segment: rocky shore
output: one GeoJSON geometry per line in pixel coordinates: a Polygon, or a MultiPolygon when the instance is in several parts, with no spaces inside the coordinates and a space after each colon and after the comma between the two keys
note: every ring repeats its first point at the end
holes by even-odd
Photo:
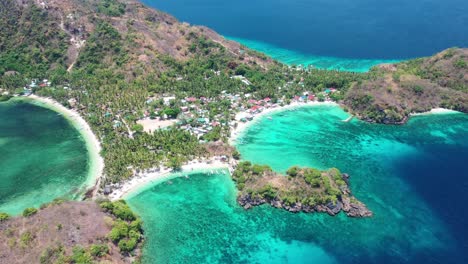
{"type": "Polygon", "coordinates": [[[293,213],[302,212],[310,213],[317,212],[321,212],[326,213],[332,216],[336,215],[342,211],[349,217],[370,217],[374,214],[362,203],[353,198],[345,197],[337,201],[336,204],[330,202],[325,205],[321,205],[311,206],[299,202],[292,205],[287,204],[281,200],[276,197],[272,199],[268,199],[263,197],[253,196],[249,194],[243,194],[238,196],[237,200],[240,205],[245,209],[249,209],[255,206],[258,206],[264,204],[268,204],[276,208],[281,208],[293,213]]]}
{"type": "Polygon", "coordinates": [[[254,169],[256,165],[251,166],[249,163],[246,165],[241,163],[241,168],[236,170],[233,175],[235,181],[241,189],[237,198],[237,202],[246,209],[264,204],[268,204],[276,208],[281,208],[293,213],[302,212],[310,213],[315,212],[322,212],[334,216],[342,212],[351,217],[370,217],[374,214],[367,208],[365,204],[357,200],[352,194],[349,187],[349,175],[341,172],[333,168],[327,171],[321,171],[310,168],[305,168],[293,167],[289,169],[287,175],[280,175],[275,173],[264,165],[262,173],[252,173],[253,169],[259,171],[259,167],[254,169]]]}

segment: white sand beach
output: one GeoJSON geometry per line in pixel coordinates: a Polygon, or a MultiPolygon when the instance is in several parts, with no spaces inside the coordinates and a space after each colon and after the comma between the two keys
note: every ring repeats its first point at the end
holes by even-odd
{"type": "Polygon", "coordinates": [[[68,120],[69,120],[74,127],[79,130],[80,133],[85,140],[87,149],[90,156],[90,167],[88,176],[87,180],[84,184],[83,188],[89,188],[98,184],[101,177],[103,173],[104,167],[104,161],[100,154],[101,148],[100,142],[87,123],[80,115],[79,113],[73,110],[67,108],[62,105],[58,102],[50,98],[41,97],[36,95],[31,95],[26,98],[32,99],[31,102],[36,105],[50,109],[57,112],[62,115],[68,120]]]}
{"type": "Polygon", "coordinates": [[[178,177],[183,177],[192,172],[201,171],[207,172],[225,169],[232,170],[231,166],[226,162],[221,161],[216,157],[213,158],[199,161],[192,161],[182,166],[181,170],[174,172],[172,169],[164,167],[157,169],[156,168],[148,170],[150,172],[145,172],[135,175],[129,180],[124,182],[120,188],[114,190],[108,195],[109,199],[113,201],[126,198],[130,195],[134,195],[142,191],[146,187],[151,186],[178,177]]]}
{"type": "Polygon", "coordinates": [[[262,112],[255,114],[251,114],[246,111],[240,112],[236,114],[235,119],[237,122],[237,128],[231,128],[231,137],[229,138],[229,142],[232,146],[240,136],[244,133],[247,128],[258,121],[261,117],[269,114],[273,114],[281,111],[294,109],[306,106],[327,105],[334,106],[338,106],[338,104],[334,102],[328,101],[322,102],[314,101],[304,102],[305,103],[298,102],[294,102],[288,105],[282,106],[277,106],[264,109],[262,112]],[[252,121],[244,122],[239,121],[249,115],[254,117],[252,121]]]}
{"type": "Polygon", "coordinates": [[[454,110],[443,108],[434,108],[429,111],[420,113],[412,113],[411,116],[432,115],[430,114],[446,114],[455,113],[459,113],[459,112],[454,110]]]}

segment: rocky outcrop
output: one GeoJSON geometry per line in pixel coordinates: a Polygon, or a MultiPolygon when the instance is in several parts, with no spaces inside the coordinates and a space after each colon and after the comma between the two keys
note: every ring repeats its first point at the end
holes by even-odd
{"type": "Polygon", "coordinates": [[[370,217],[374,214],[366,206],[366,205],[351,196],[343,196],[335,203],[330,202],[324,205],[309,206],[300,202],[292,204],[289,204],[277,198],[270,199],[249,194],[240,194],[237,199],[238,203],[245,209],[247,209],[264,204],[268,204],[276,208],[281,208],[293,213],[302,212],[310,213],[317,212],[326,213],[332,216],[336,215],[343,211],[348,217],[370,217]]]}
{"type": "Polygon", "coordinates": [[[272,171],[271,167],[264,165],[253,165],[247,161],[239,163],[232,175],[233,179],[237,184],[240,190],[237,199],[238,203],[246,209],[263,204],[268,204],[273,207],[283,209],[293,213],[300,212],[312,213],[313,212],[323,212],[333,216],[343,212],[350,217],[372,217],[372,213],[365,204],[357,200],[352,194],[349,187],[349,175],[345,173],[341,173],[338,169],[332,168],[326,171],[322,171],[311,168],[302,168],[294,166],[287,170],[287,175],[281,175],[272,171]]]}

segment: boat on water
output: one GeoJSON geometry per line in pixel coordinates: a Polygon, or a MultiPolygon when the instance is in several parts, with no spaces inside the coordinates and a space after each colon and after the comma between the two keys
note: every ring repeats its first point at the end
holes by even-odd
{"type": "Polygon", "coordinates": [[[270,116],[266,118],[270,119],[268,120],[270,120],[274,119],[270,116]]]}

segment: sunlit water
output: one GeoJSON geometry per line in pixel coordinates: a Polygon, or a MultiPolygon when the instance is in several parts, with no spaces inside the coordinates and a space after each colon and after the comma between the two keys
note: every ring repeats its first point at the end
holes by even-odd
{"type": "Polygon", "coordinates": [[[265,117],[258,120],[239,139],[238,147],[244,159],[271,165],[276,171],[283,171],[292,165],[312,166],[322,168],[336,167],[351,175],[351,186],[355,196],[366,204],[374,213],[374,217],[365,219],[351,219],[341,214],[335,217],[322,214],[293,214],[265,206],[246,211],[238,206],[235,201],[236,192],[233,183],[226,174],[209,175],[202,173],[192,175],[187,179],[182,177],[150,188],[130,199],[129,203],[144,218],[147,241],[144,251],[144,263],[260,263],[465,263],[468,259],[467,231],[468,217],[463,207],[468,198],[467,162],[468,158],[468,116],[464,114],[452,114],[414,117],[405,126],[391,126],[368,124],[355,120],[348,123],[342,122],[348,115],[339,108],[332,106],[317,106],[273,114],[271,120],[265,117]]]}
{"type": "Polygon", "coordinates": [[[465,30],[468,26],[468,0],[415,0],[411,1],[401,0],[353,0],[244,0],[230,1],[208,0],[142,0],[150,6],[167,12],[182,20],[192,24],[208,26],[223,35],[231,37],[252,48],[267,54],[286,63],[313,65],[322,68],[358,71],[366,70],[371,66],[386,60],[398,60],[431,55],[439,51],[455,46],[468,47],[468,35],[465,30]]]}
{"type": "Polygon", "coordinates": [[[85,143],[80,134],[64,117],[51,110],[20,101],[0,103],[0,212],[5,212],[13,214],[17,214],[27,207],[38,206],[59,197],[73,198],[82,193],[80,189],[86,180],[89,168],[88,163],[88,154],[85,143]]]}

